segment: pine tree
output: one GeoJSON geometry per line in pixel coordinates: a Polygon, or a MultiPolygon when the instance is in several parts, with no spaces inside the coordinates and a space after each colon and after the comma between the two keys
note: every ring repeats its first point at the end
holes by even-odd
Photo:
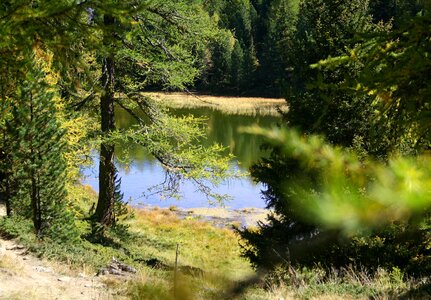
{"type": "MultiPolygon", "coordinates": [[[[61,88],[62,99],[68,101],[75,109],[93,109],[99,107],[98,114],[101,118],[102,143],[101,148],[100,194],[94,220],[103,225],[112,225],[115,220],[115,181],[116,175],[114,163],[115,125],[114,103],[129,112],[131,116],[139,118],[139,125],[134,132],[119,133],[120,138],[137,141],[155,155],[169,171],[181,180],[192,179],[204,193],[210,191],[198,178],[220,180],[227,172],[227,160],[220,156],[223,150],[216,145],[208,150],[190,146],[190,140],[202,138],[198,124],[190,118],[175,120],[139,94],[150,85],[168,89],[184,89],[193,83],[202,66],[202,60],[209,37],[213,35],[212,22],[204,12],[200,2],[180,1],[171,2],[161,1],[59,1],[36,0],[29,3],[10,1],[0,4],[0,57],[19,57],[26,61],[33,61],[32,50],[39,49],[52,56],[52,68],[61,76],[58,84],[61,88]],[[146,118],[140,118],[134,110],[139,110],[146,118]]],[[[35,166],[32,160],[42,165],[43,159],[25,151],[23,145],[35,147],[33,152],[37,153],[38,145],[32,137],[32,145],[15,143],[7,155],[17,152],[12,156],[14,181],[19,182],[17,189],[21,194],[25,190],[29,191],[28,199],[34,200],[32,206],[22,198],[22,206],[18,204],[20,197],[13,197],[15,210],[23,209],[21,213],[33,218],[37,231],[43,231],[44,206],[38,192],[38,170],[20,164],[19,160],[30,161],[27,165],[35,166]]],[[[25,134],[35,135],[17,128],[25,128],[23,119],[29,114],[37,119],[23,101],[14,100],[36,95],[41,97],[31,97],[37,102],[52,96],[41,91],[46,88],[42,80],[35,80],[28,92],[21,83],[26,80],[27,67],[29,76],[39,78],[34,67],[13,65],[13,80],[7,79],[6,83],[17,81],[16,87],[20,94],[7,96],[15,102],[9,129],[15,136],[28,138],[25,134]]],[[[53,124],[52,131],[47,137],[55,133],[53,124]]],[[[1,115],[1,121],[8,120],[1,115]]]]}
{"type": "Polygon", "coordinates": [[[244,84],[245,71],[244,69],[245,65],[244,60],[244,55],[243,50],[239,42],[235,40],[235,43],[233,51],[231,57],[232,64],[231,67],[232,80],[232,84],[237,94],[241,91],[244,84]]]}
{"type": "Polygon", "coordinates": [[[261,21],[262,32],[263,36],[258,53],[259,62],[259,66],[257,74],[258,80],[264,89],[273,95],[279,96],[283,94],[283,89],[288,78],[287,77],[289,66],[288,57],[293,51],[293,40],[296,30],[296,25],[298,18],[299,0],[279,0],[270,2],[269,8],[265,12],[265,19],[261,21]]]}
{"type": "Polygon", "coordinates": [[[10,200],[13,213],[32,218],[36,234],[40,237],[47,236],[62,241],[72,240],[77,237],[72,216],[66,210],[65,170],[66,164],[63,156],[64,150],[63,132],[56,118],[56,111],[53,99],[55,89],[46,80],[46,74],[43,69],[43,65],[34,56],[32,61],[28,61],[23,65],[25,69],[23,75],[17,83],[16,100],[13,104],[12,119],[7,123],[8,133],[14,141],[11,148],[12,152],[11,156],[13,180],[16,185],[16,193],[10,200]]]}
{"type": "MultiPolygon", "coordinates": [[[[368,31],[372,26],[367,3],[359,0],[342,1],[338,0],[303,0],[300,4],[295,26],[286,61],[289,71],[285,79],[288,88],[285,92],[289,105],[289,111],[286,116],[288,124],[306,134],[314,133],[325,134],[330,142],[352,147],[356,137],[366,136],[369,129],[369,118],[372,112],[368,102],[368,98],[363,96],[356,98],[354,94],[348,92],[342,93],[334,87],[342,85],[345,74],[357,72],[355,68],[331,70],[323,73],[311,68],[310,65],[328,57],[344,53],[345,49],[354,43],[355,33],[368,31]],[[334,89],[322,91],[318,88],[322,81],[334,89]]],[[[245,252],[255,265],[271,268],[279,262],[281,258],[302,264],[312,264],[320,260],[332,258],[325,250],[331,251],[327,244],[337,245],[337,241],[320,234],[318,227],[298,217],[300,213],[293,203],[294,194],[286,188],[286,182],[295,182],[304,174],[299,161],[285,155],[280,147],[273,147],[270,158],[263,158],[251,168],[251,175],[266,186],[263,195],[268,207],[275,210],[280,216],[271,217],[268,224],[262,224],[259,232],[244,230],[241,235],[252,245],[245,252]],[[298,240],[304,240],[304,244],[310,244],[304,249],[294,249],[298,240]],[[321,237],[328,240],[317,247],[313,242],[321,237]],[[284,178],[285,182],[278,179],[284,178]]],[[[307,179],[314,183],[315,176],[311,171],[307,179]]],[[[285,5],[286,10],[291,9],[285,5]]]]}
{"type": "Polygon", "coordinates": [[[254,41],[254,28],[257,18],[256,10],[249,0],[235,0],[233,1],[209,1],[205,4],[206,8],[217,22],[219,27],[223,30],[222,38],[217,41],[214,47],[210,48],[212,59],[208,72],[212,74],[210,84],[212,89],[219,93],[234,92],[236,93],[248,91],[255,88],[254,83],[255,72],[258,66],[254,41]],[[232,37],[226,37],[226,31],[230,33],[232,37]]]}

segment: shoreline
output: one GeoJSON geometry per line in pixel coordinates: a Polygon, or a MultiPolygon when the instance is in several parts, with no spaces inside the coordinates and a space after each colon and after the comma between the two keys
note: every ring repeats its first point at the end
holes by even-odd
{"type": "MultiPolygon", "coordinates": [[[[233,225],[240,228],[247,227],[256,227],[258,222],[267,223],[267,215],[274,211],[265,208],[253,207],[233,208],[228,206],[194,207],[188,208],[175,205],[167,206],[163,206],[148,204],[127,204],[132,210],[141,211],[165,211],[173,214],[181,220],[198,220],[209,223],[218,228],[225,228],[232,229],[233,225]]],[[[81,186],[87,190],[87,193],[90,193],[89,197],[95,204],[97,201],[97,193],[91,185],[81,183],[81,186]]],[[[0,202],[0,213],[6,214],[5,206],[0,202]]]]}
{"type": "Polygon", "coordinates": [[[265,223],[267,219],[267,215],[271,213],[271,210],[252,207],[237,209],[226,207],[208,207],[182,208],[174,206],[166,208],[150,205],[146,205],[144,206],[132,207],[137,210],[162,210],[169,211],[176,215],[180,220],[200,220],[204,222],[207,222],[218,228],[225,228],[232,229],[233,227],[244,228],[256,227],[259,222],[265,223]]]}
{"type": "Polygon", "coordinates": [[[280,112],[288,112],[288,105],[284,98],[243,97],[233,96],[217,96],[201,94],[197,94],[178,92],[143,92],[142,95],[150,98],[157,102],[162,103],[168,107],[181,109],[184,108],[208,108],[220,111],[227,114],[252,115],[273,116],[281,116],[280,112]]]}

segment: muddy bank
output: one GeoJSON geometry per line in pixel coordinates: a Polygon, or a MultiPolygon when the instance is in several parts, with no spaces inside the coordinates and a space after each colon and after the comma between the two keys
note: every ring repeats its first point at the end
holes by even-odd
{"type": "Polygon", "coordinates": [[[219,207],[205,208],[206,207],[190,208],[186,209],[177,207],[163,208],[147,205],[149,206],[140,207],[140,209],[164,209],[169,210],[177,215],[181,219],[196,219],[208,222],[219,228],[232,228],[232,226],[243,228],[256,227],[258,222],[266,223],[266,218],[270,210],[258,208],[249,208],[235,209],[219,207]]]}

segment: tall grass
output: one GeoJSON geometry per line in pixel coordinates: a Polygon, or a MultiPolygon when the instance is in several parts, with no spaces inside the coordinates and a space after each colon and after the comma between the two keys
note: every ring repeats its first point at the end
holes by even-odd
{"type": "Polygon", "coordinates": [[[220,111],[227,114],[252,115],[265,115],[278,116],[280,110],[286,112],[288,108],[286,101],[284,99],[266,98],[236,97],[229,97],[215,96],[181,93],[175,93],[147,92],[142,94],[171,108],[207,108],[220,111]]]}

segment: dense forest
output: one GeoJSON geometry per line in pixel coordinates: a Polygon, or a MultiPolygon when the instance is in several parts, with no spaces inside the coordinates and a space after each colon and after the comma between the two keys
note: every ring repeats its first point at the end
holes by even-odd
{"type": "MultiPolygon", "coordinates": [[[[265,149],[271,153],[255,162],[249,171],[254,180],[263,184],[262,196],[271,212],[256,228],[234,228],[235,233],[243,255],[255,269],[254,277],[227,288],[235,280],[229,280],[206,294],[195,286],[195,296],[181,294],[174,279],[173,294],[144,288],[126,294],[135,299],[160,298],[192,299],[241,296],[261,278],[272,284],[300,285],[299,270],[309,270],[323,281],[347,271],[380,274],[381,270],[401,273],[402,286],[381,292],[387,296],[425,297],[430,295],[431,238],[430,227],[431,188],[430,139],[431,9],[429,1],[411,0],[348,1],[334,0],[204,0],[146,1],[9,0],[0,2],[0,201],[5,204],[7,216],[0,220],[0,231],[4,237],[19,237],[34,252],[40,255],[77,264],[103,265],[107,257],[117,256],[137,267],[142,261],[163,267],[163,255],[156,259],[146,252],[151,242],[163,238],[172,228],[150,238],[155,222],[143,232],[137,232],[131,220],[138,213],[124,201],[115,160],[115,147],[120,142],[141,145],[165,168],[166,180],[158,192],[177,196],[181,181],[189,181],[212,201],[222,203],[226,196],[215,193],[211,188],[227,178],[242,176],[230,167],[232,157],[218,144],[205,148],[194,143],[205,138],[201,120],[192,116],[178,117],[143,93],[147,91],[181,91],[220,95],[279,97],[286,99],[289,108],[272,128],[249,127],[242,130],[266,137],[265,149]],[[81,184],[81,171],[96,147],[99,152],[99,190],[96,197],[81,184]],[[135,123],[128,129],[116,128],[116,111],[120,107],[135,123]]],[[[163,249],[173,250],[182,241],[156,242],[156,256],[163,249]]],[[[205,279],[196,277],[196,286],[205,279]]]]}

